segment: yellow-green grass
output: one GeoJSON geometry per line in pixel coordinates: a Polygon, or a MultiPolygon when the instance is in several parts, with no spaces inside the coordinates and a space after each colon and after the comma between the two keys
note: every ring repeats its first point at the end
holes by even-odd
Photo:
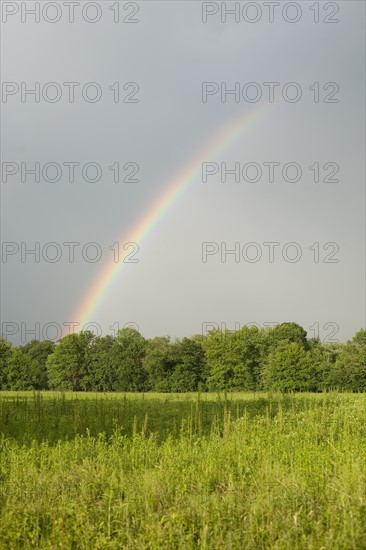
{"type": "Polygon", "coordinates": [[[180,548],[231,549],[366,549],[366,394],[300,394],[287,396],[263,394],[92,394],[27,393],[1,392],[0,397],[0,428],[2,432],[0,464],[0,548],[165,549],[180,548]]]}

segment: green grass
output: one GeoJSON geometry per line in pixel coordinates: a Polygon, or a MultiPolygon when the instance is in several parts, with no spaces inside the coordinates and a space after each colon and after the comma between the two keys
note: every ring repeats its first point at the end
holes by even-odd
{"type": "Polygon", "coordinates": [[[212,549],[366,549],[366,394],[300,394],[289,396],[263,394],[116,394],[112,395],[2,392],[0,396],[0,429],[3,435],[0,445],[0,548],[151,549],[197,548],[212,549]]]}

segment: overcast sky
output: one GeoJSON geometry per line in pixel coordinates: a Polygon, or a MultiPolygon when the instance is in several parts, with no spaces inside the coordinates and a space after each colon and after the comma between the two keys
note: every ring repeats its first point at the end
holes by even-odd
{"type": "Polygon", "coordinates": [[[74,4],[74,22],[70,22],[72,8],[63,2],[40,2],[39,23],[27,10],[34,9],[35,2],[2,2],[1,205],[2,254],[1,315],[3,335],[16,342],[31,340],[37,322],[40,327],[40,336],[54,338],[56,331],[49,323],[77,322],[75,314],[97,277],[114,262],[111,247],[117,241],[123,254],[124,238],[192,162],[196,162],[195,178],[138,246],[137,262],[124,265],[89,320],[99,324],[103,335],[132,322],[146,338],[163,334],[180,337],[207,331],[207,322],[232,329],[251,323],[299,322],[311,336],[319,335],[322,340],[348,340],[365,322],[365,5],[363,1],[278,3],[238,2],[239,12],[225,15],[236,3],[179,1],[119,2],[94,2],[74,4]],[[228,127],[243,119],[241,131],[229,141],[228,127]],[[225,183],[221,166],[232,169],[239,164],[239,182],[228,172],[225,183]],[[33,249],[40,243],[40,262],[31,253],[22,258],[22,248],[33,249]],[[217,172],[202,182],[202,162],[217,172]],[[85,245],[96,242],[103,256],[96,262],[90,262],[96,249],[85,245]],[[65,242],[79,243],[72,263],[65,242]],[[102,172],[99,181],[91,181],[97,173],[93,165],[81,172],[86,163],[96,163],[102,172]],[[32,168],[39,162],[40,182],[24,170],[32,168]],[[120,181],[115,184],[110,166],[120,166],[120,181]],[[139,165],[133,183],[121,181],[139,165]],[[61,260],[52,262],[56,249],[47,243],[58,243],[61,260]],[[57,175],[54,166],[44,170],[47,163],[58,163],[63,173],[57,175]],[[63,83],[76,81],[73,104],[68,100],[73,86],[63,83]],[[269,181],[269,163],[276,163],[273,181],[269,181]],[[70,164],[76,162],[74,182],[70,181],[70,164]],[[225,248],[239,250],[239,256],[225,254],[225,248]],[[39,98],[25,91],[40,88],[39,98]],[[203,82],[210,83],[203,102],[203,82]],[[271,262],[269,245],[263,243],[275,243],[271,262]],[[268,82],[274,82],[272,103],[268,82]],[[202,249],[212,253],[203,262],[202,249]],[[95,94],[102,92],[101,100],[94,102],[95,94]],[[223,93],[237,88],[237,95],[223,93]],[[220,145],[209,153],[212,142],[220,145]],[[246,124],[246,112],[253,120],[246,124]]]}

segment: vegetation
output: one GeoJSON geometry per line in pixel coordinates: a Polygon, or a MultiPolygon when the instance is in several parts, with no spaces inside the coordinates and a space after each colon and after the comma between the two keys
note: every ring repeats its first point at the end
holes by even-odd
{"type": "Polygon", "coordinates": [[[53,549],[234,549],[365,549],[366,533],[366,393],[366,336],[366,330],[361,330],[347,343],[325,343],[308,338],[303,328],[294,323],[284,323],[272,329],[244,328],[236,332],[214,330],[205,337],[198,335],[173,341],[168,337],[146,339],[133,328],[124,328],[115,336],[96,337],[91,331],[68,335],[58,342],[34,341],[18,347],[0,338],[0,549],[36,548],[53,549]]]}
{"type": "Polygon", "coordinates": [[[348,343],[323,343],[316,339],[307,339],[306,331],[296,323],[284,323],[271,329],[262,329],[245,327],[235,332],[214,330],[204,337],[198,335],[173,341],[168,337],[146,339],[134,328],[121,329],[116,336],[97,337],[91,332],[82,332],[68,335],[55,344],[49,341],[32,341],[23,346],[13,347],[10,342],[0,339],[0,390],[40,390],[47,389],[65,391],[132,392],[147,391],[170,392],[205,391],[253,391],[268,390],[286,392],[308,391],[319,392],[333,389],[352,392],[366,391],[366,330],[361,328],[348,343]]]}
{"type": "MultiPolygon", "coordinates": [[[[329,393],[309,394],[222,393],[186,394],[121,394],[2,392],[0,396],[0,488],[0,548],[129,549],[275,549],[280,550],[333,548],[339,550],[360,550],[366,547],[366,394],[329,393]]],[[[290,356],[307,363],[296,342],[291,342],[290,356]]]]}

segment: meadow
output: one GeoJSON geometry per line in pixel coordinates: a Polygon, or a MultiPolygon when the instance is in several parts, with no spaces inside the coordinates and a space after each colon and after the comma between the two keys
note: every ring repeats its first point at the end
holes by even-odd
{"type": "Polygon", "coordinates": [[[339,393],[282,395],[265,393],[141,394],[104,394],[40,392],[0,392],[0,548],[129,549],[345,549],[366,549],[366,395],[339,393]]]}

